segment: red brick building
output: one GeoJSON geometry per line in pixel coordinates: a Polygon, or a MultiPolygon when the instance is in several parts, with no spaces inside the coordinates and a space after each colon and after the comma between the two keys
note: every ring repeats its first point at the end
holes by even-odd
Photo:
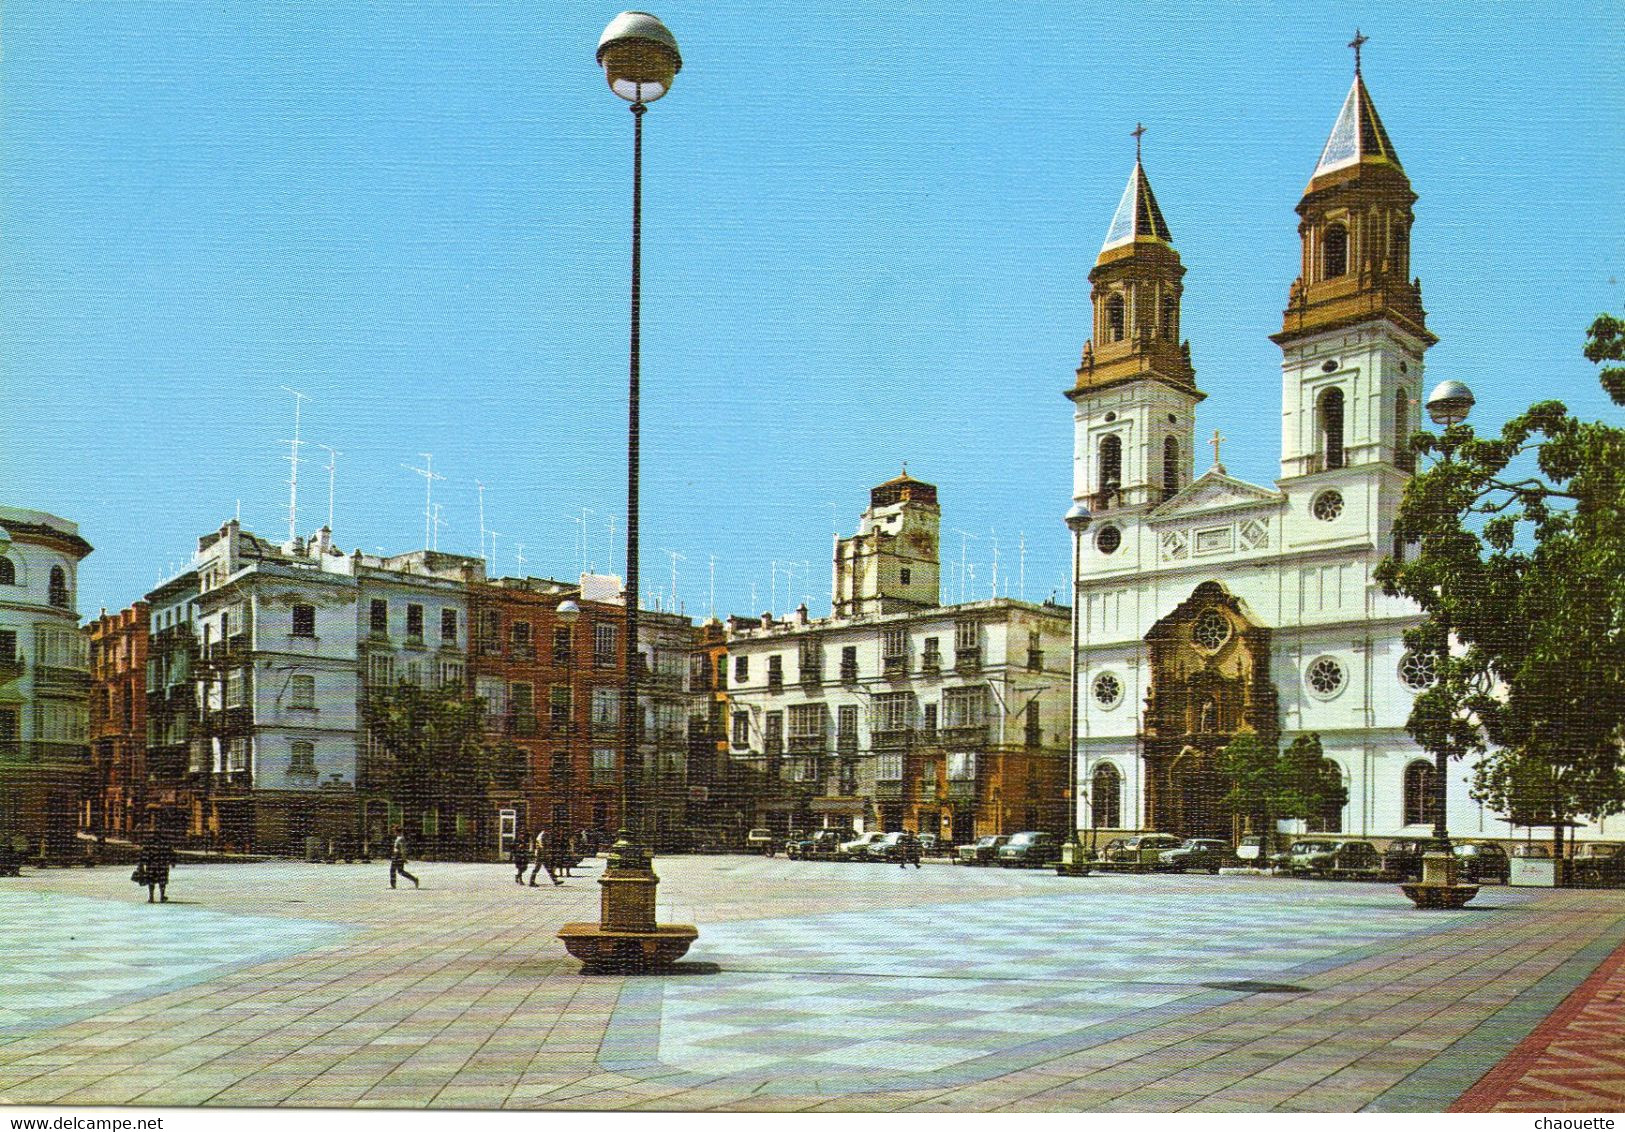
{"type": "Polygon", "coordinates": [[[619,603],[583,599],[581,587],[546,579],[505,578],[470,586],[470,669],[476,695],[485,699],[489,736],[523,749],[528,770],[523,787],[510,798],[492,800],[499,811],[512,811],[512,829],[503,828],[505,849],[508,834],[546,828],[575,834],[586,828],[610,835],[619,827],[622,765],[620,720],[625,629],[624,609],[619,603]],[[559,606],[569,600],[581,610],[572,625],[559,617],[559,606]]]}
{"type": "Polygon", "coordinates": [[[98,835],[128,836],[146,827],[146,672],[148,656],[150,608],[145,602],[139,602],[116,614],[105,613],[86,625],[92,679],[89,716],[91,772],[82,809],[81,827],[98,835]]]}

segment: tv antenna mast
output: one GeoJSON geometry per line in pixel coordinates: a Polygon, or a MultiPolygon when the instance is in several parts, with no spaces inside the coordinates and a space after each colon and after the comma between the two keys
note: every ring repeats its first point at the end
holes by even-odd
{"type": "Polygon", "coordinates": [[[1020,543],[1018,597],[1025,602],[1025,561],[1026,553],[1025,534],[1023,529],[1020,533],[1020,543]]]}
{"type": "Polygon", "coordinates": [[[430,547],[433,522],[432,485],[435,480],[444,480],[445,476],[432,472],[432,453],[419,453],[425,459],[425,467],[419,468],[403,464],[402,468],[424,477],[426,482],[425,523],[425,536],[424,545],[426,549],[430,547]]]}
{"type": "Polygon", "coordinates": [[[444,524],[441,517],[442,509],[442,504],[437,503],[433,505],[433,532],[432,549],[438,552],[438,536],[441,528],[444,524]]]}
{"type": "Polygon", "coordinates": [[[663,548],[661,552],[668,555],[671,560],[671,586],[670,595],[672,610],[674,613],[678,604],[678,561],[686,561],[686,556],[677,551],[663,548]]]}
{"type": "Polygon", "coordinates": [[[992,544],[992,575],[991,580],[992,596],[996,601],[998,597],[999,577],[999,550],[996,531],[990,527],[990,537],[992,544]]]}
{"type": "Polygon", "coordinates": [[[480,545],[479,552],[481,557],[485,557],[486,539],[487,529],[485,525],[485,519],[483,503],[483,497],[485,486],[481,481],[474,480],[477,489],[480,533],[480,545]]]}
{"type": "Polygon", "coordinates": [[[717,554],[711,553],[709,556],[710,583],[709,620],[715,620],[715,567],[717,560],[717,554]]]}
{"type": "MultiPolygon", "coordinates": [[[[489,533],[491,537],[491,561],[495,566],[497,558],[497,541],[501,533],[491,529],[489,533]]],[[[497,567],[499,571],[501,567],[497,567]]]]}
{"type": "Polygon", "coordinates": [[[959,601],[963,603],[965,599],[967,576],[967,559],[968,541],[979,538],[976,534],[955,527],[954,532],[960,534],[962,542],[959,601]]]}
{"type": "Polygon", "coordinates": [[[606,574],[614,575],[613,558],[616,541],[615,535],[616,529],[616,516],[610,515],[608,522],[609,537],[608,544],[609,548],[607,557],[606,574]]]}
{"type": "Polygon", "coordinates": [[[302,403],[309,397],[299,391],[285,385],[280,388],[295,397],[295,426],[293,438],[290,442],[290,454],[288,458],[290,465],[289,539],[290,543],[297,537],[297,469],[300,462],[299,450],[303,443],[300,438],[301,413],[302,403]]]}
{"type": "Polygon", "coordinates": [[[775,617],[777,614],[777,596],[776,584],[779,571],[778,563],[776,559],[770,561],[770,611],[775,617]]]}
{"type": "Polygon", "coordinates": [[[523,554],[524,547],[524,543],[516,543],[516,564],[518,572],[518,576],[522,578],[524,575],[523,567],[526,560],[523,554]]]}
{"type": "Polygon", "coordinates": [[[329,477],[329,509],[327,526],[329,531],[332,531],[334,523],[334,489],[337,457],[342,453],[326,445],[317,445],[329,454],[329,460],[326,467],[329,477]]]}
{"type": "Polygon", "coordinates": [[[579,516],[573,514],[570,518],[578,527],[579,572],[584,575],[587,571],[588,553],[588,517],[596,513],[589,509],[582,507],[579,516]]]}

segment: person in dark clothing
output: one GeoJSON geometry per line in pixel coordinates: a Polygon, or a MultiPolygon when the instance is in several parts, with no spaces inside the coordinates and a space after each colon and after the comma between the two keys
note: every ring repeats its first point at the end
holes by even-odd
{"type": "Polygon", "coordinates": [[[401,827],[396,827],[394,831],[394,837],[391,853],[390,886],[393,889],[397,887],[397,876],[404,877],[413,882],[415,888],[420,887],[418,879],[406,869],[406,840],[401,827]]]}
{"type": "Polygon", "coordinates": [[[910,862],[918,869],[921,867],[921,859],[922,853],[920,841],[916,835],[906,830],[900,837],[898,842],[899,854],[899,867],[905,869],[910,862]]]}
{"type": "Polygon", "coordinates": [[[524,873],[531,860],[529,834],[520,830],[515,836],[510,858],[516,869],[515,884],[524,885],[524,873]]]}
{"type": "Polygon", "coordinates": [[[143,843],[139,858],[139,873],[148,890],[148,903],[154,902],[155,892],[160,902],[167,902],[167,885],[170,870],[174,862],[174,853],[163,834],[155,832],[143,843]]]}

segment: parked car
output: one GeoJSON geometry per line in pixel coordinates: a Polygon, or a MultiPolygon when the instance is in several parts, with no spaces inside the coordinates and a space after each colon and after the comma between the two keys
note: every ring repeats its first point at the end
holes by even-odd
{"type": "Polygon", "coordinates": [[[1571,860],[1573,884],[1590,887],[1613,886],[1625,884],[1625,844],[1600,842],[1582,844],[1571,860]]]}
{"type": "Polygon", "coordinates": [[[852,861],[868,860],[868,847],[886,836],[885,831],[870,831],[840,845],[836,855],[838,859],[852,861]]]}
{"type": "Polygon", "coordinates": [[[1235,855],[1240,863],[1254,867],[1266,867],[1274,863],[1277,857],[1284,852],[1287,842],[1280,834],[1272,835],[1267,847],[1263,835],[1254,834],[1243,837],[1236,848],[1235,855]]]}
{"type": "Polygon", "coordinates": [[[1155,833],[1114,840],[1107,845],[1102,854],[1103,860],[1109,863],[1155,865],[1160,864],[1161,854],[1166,851],[1181,848],[1184,842],[1177,836],[1155,833]]]}
{"type": "Polygon", "coordinates": [[[786,843],[786,854],[793,859],[827,859],[835,856],[838,852],[841,844],[850,834],[850,830],[827,828],[822,828],[794,838],[786,843]]]}
{"type": "Polygon", "coordinates": [[[773,856],[776,839],[771,830],[764,828],[753,828],[748,831],[746,838],[746,851],[760,853],[769,856],[773,856]]]}
{"type": "Polygon", "coordinates": [[[997,858],[998,852],[1009,840],[1009,835],[986,835],[969,844],[962,845],[958,847],[957,859],[960,864],[968,866],[986,866],[992,864],[997,858]]]}
{"type": "Polygon", "coordinates": [[[1459,865],[1459,880],[1470,883],[1482,883],[1493,880],[1503,884],[1509,883],[1510,873],[1510,860],[1504,848],[1493,842],[1455,842],[1452,848],[1459,865]]]}
{"type": "Polygon", "coordinates": [[[1552,855],[1551,847],[1547,844],[1531,842],[1512,846],[1510,857],[1541,859],[1550,859],[1552,855]]]}
{"type": "Polygon", "coordinates": [[[888,832],[879,840],[870,844],[867,849],[869,860],[896,863],[918,861],[921,855],[919,838],[910,830],[888,832]]]}
{"type": "Polygon", "coordinates": [[[1178,847],[1161,851],[1158,858],[1158,867],[1162,870],[1180,872],[1193,871],[1207,871],[1217,874],[1221,868],[1230,865],[1236,858],[1228,842],[1216,839],[1190,838],[1178,847]]]}
{"type": "Polygon", "coordinates": [[[1420,880],[1422,872],[1422,858],[1432,844],[1431,839],[1413,838],[1401,838],[1390,842],[1382,854],[1381,868],[1385,875],[1400,881],[1420,880]]]}
{"type": "Polygon", "coordinates": [[[1313,839],[1294,842],[1287,854],[1287,871],[1295,875],[1333,877],[1363,876],[1376,877],[1383,872],[1382,857],[1371,842],[1362,840],[1347,840],[1313,839]]]}
{"type": "Polygon", "coordinates": [[[918,840],[922,856],[935,856],[947,851],[947,847],[942,844],[937,834],[923,833],[918,835],[918,840]]]}
{"type": "Polygon", "coordinates": [[[1060,842],[1052,833],[1038,831],[1023,831],[1012,835],[1007,843],[998,849],[997,862],[1001,867],[1040,867],[1058,860],[1060,856],[1060,842]]]}

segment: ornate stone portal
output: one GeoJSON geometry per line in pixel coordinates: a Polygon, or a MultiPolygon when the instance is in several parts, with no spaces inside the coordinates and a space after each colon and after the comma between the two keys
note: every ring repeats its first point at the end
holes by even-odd
{"type": "Polygon", "coordinates": [[[1186,837],[1210,837],[1231,840],[1239,834],[1234,816],[1222,801],[1229,787],[1217,764],[1217,753],[1242,731],[1256,732],[1268,744],[1278,740],[1278,698],[1270,678],[1270,630],[1256,624],[1243,603],[1215,581],[1200,584],[1188,599],[1150,629],[1145,639],[1150,652],[1151,682],[1146,704],[1142,742],[1147,775],[1147,814],[1151,829],[1186,837]]]}

